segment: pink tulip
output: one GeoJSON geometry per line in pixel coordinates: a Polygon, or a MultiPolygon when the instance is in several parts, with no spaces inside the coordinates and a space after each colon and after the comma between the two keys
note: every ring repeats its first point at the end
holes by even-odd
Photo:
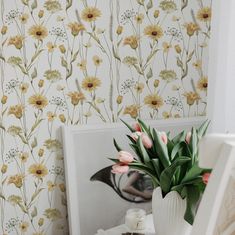
{"type": "Polygon", "coordinates": [[[141,128],[139,124],[140,123],[134,123],[136,124],[132,124],[134,125],[132,126],[135,131],[140,132],[141,132],[141,128]]]}
{"type": "Polygon", "coordinates": [[[136,141],[138,140],[139,136],[143,135],[142,134],[141,132],[137,131],[133,133],[132,132],[130,136],[136,141]]]}
{"type": "Polygon", "coordinates": [[[192,133],[190,132],[189,131],[186,135],[186,136],[185,140],[187,144],[189,144],[191,139],[192,133]]]}
{"type": "Polygon", "coordinates": [[[128,165],[129,163],[133,162],[134,158],[131,153],[124,151],[120,151],[118,154],[118,158],[120,162],[128,165]]]}
{"type": "Polygon", "coordinates": [[[161,132],[161,134],[160,132],[161,138],[164,144],[167,144],[168,142],[168,138],[166,133],[165,132],[161,132]]]}
{"type": "Polygon", "coordinates": [[[151,139],[150,138],[147,134],[143,133],[141,136],[142,142],[144,146],[148,149],[150,149],[151,148],[153,144],[151,139]]]}
{"type": "Polygon", "coordinates": [[[202,182],[203,180],[204,184],[208,184],[208,183],[211,173],[205,173],[202,177],[202,182]]]}
{"type": "Polygon", "coordinates": [[[111,172],[115,174],[120,174],[127,173],[129,170],[129,166],[124,164],[116,164],[112,166],[112,171],[111,172]]]}

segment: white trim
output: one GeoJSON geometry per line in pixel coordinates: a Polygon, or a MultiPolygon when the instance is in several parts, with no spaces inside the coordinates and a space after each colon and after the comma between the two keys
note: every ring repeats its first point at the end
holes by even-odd
{"type": "MultiPolygon", "coordinates": [[[[209,56],[209,68],[208,75],[209,79],[208,94],[208,104],[207,109],[209,118],[212,122],[211,124],[211,128],[213,132],[226,132],[227,126],[227,119],[231,112],[228,108],[228,103],[230,103],[228,99],[228,89],[231,85],[229,80],[234,79],[232,69],[234,66],[234,56],[232,57],[231,55],[234,50],[234,37],[231,32],[234,32],[234,19],[232,19],[234,9],[233,5],[235,0],[227,0],[226,2],[217,0],[218,1],[213,1],[212,8],[213,15],[212,19],[211,30],[211,34],[209,56]],[[231,62],[233,64],[231,67],[231,62]]],[[[231,91],[230,95],[233,93],[231,91]]],[[[231,104],[230,107],[231,110],[231,104]]]]}
{"type": "MultiPolygon", "coordinates": [[[[63,146],[64,156],[66,156],[66,160],[64,161],[65,175],[66,185],[70,185],[69,181],[70,182],[76,179],[76,169],[74,164],[73,163],[74,158],[72,157],[74,154],[72,141],[72,133],[69,128],[63,127],[60,129],[62,130],[63,142],[63,146]]],[[[80,230],[79,211],[78,209],[74,210],[73,206],[76,205],[76,208],[80,208],[77,202],[77,195],[76,191],[74,191],[72,187],[66,187],[67,203],[69,226],[70,235],[80,234],[75,232],[80,230]]]]}
{"type": "MultiPolygon", "coordinates": [[[[205,116],[200,116],[202,117],[188,118],[171,119],[157,120],[145,120],[145,122],[151,126],[154,126],[155,128],[167,126],[169,127],[180,126],[189,126],[198,125],[200,124],[208,118],[205,116]]],[[[90,131],[88,130],[93,131],[101,129],[109,129],[122,128],[126,128],[124,124],[120,122],[118,123],[109,123],[95,124],[91,124],[80,126],[68,126],[70,127],[63,126],[62,129],[65,129],[67,133],[68,132],[81,132],[86,131],[84,132],[90,131]]],[[[134,123],[134,121],[128,121],[124,120],[130,125],[134,123]]]]}

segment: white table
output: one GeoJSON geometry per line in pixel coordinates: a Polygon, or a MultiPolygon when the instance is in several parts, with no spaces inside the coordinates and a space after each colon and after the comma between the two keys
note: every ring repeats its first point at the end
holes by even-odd
{"type": "Polygon", "coordinates": [[[114,227],[105,231],[103,230],[99,230],[96,235],[122,235],[120,234],[129,232],[133,233],[135,232],[138,233],[142,233],[146,235],[155,235],[155,232],[153,223],[153,219],[152,214],[148,215],[147,214],[146,223],[146,229],[144,230],[140,230],[132,231],[124,224],[120,225],[116,227],[114,227]]]}

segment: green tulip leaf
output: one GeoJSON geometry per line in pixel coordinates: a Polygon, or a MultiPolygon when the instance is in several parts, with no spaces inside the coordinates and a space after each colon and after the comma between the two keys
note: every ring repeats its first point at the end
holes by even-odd
{"type": "Polygon", "coordinates": [[[186,211],[184,217],[184,218],[188,223],[192,225],[194,221],[194,216],[195,218],[197,208],[197,204],[200,198],[200,192],[196,186],[187,186],[186,191],[186,196],[187,204],[186,211]]]}
{"type": "Polygon", "coordinates": [[[190,185],[195,185],[193,186],[200,185],[202,182],[202,178],[200,177],[196,177],[198,178],[193,179],[190,181],[185,182],[178,185],[172,187],[171,189],[175,191],[179,191],[178,192],[182,191],[184,187],[186,187],[190,185]]]}
{"type": "Polygon", "coordinates": [[[192,163],[194,163],[196,159],[195,158],[198,152],[198,137],[197,133],[196,128],[193,127],[191,133],[192,133],[190,141],[189,146],[191,150],[192,156],[192,163]]]}
{"type": "Polygon", "coordinates": [[[183,144],[185,143],[182,142],[180,142],[174,146],[171,153],[171,160],[174,160],[175,157],[181,148],[183,148],[183,144]]]}
{"type": "Polygon", "coordinates": [[[169,159],[167,145],[163,143],[163,142],[159,133],[154,129],[153,130],[154,144],[155,150],[161,162],[164,167],[165,168],[169,166],[170,165],[170,161],[169,159]]]}
{"type": "Polygon", "coordinates": [[[116,163],[119,163],[119,160],[115,158],[107,158],[110,160],[116,163]]]}
{"type": "Polygon", "coordinates": [[[211,121],[207,120],[198,128],[197,132],[199,140],[200,139],[205,135],[210,123],[210,122],[211,121]]]}
{"type": "Polygon", "coordinates": [[[171,183],[173,179],[175,173],[178,167],[186,163],[191,160],[187,157],[179,157],[168,167],[162,172],[160,178],[160,182],[161,188],[164,193],[168,193],[170,191],[171,187],[171,183]]]}
{"type": "Polygon", "coordinates": [[[118,152],[122,151],[122,150],[117,143],[115,139],[113,139],[113,142],[115,147],[118,152]]]}
{"type": "Polygon", "coordinates": [[[168,140],[167,146],[169,155],[171,155],[173,149],[175,145],[169,138],[170,138],[167,134],[168,140]]]}
{"type": "Polygon", "coordinates": [[[139,159],[141,163],[144,163],[144,160],[140,151],[137,145],[138,144],[130,144],[130,146],[134,152],[135,152],[139,159]]]}
{"type": "Polygon", "coordinates": [[[185,141],[186,136],[187,132],[186,131],[182,131],[182,132],[175,136],[172,140],[172,141],[174,144],[185,141]]]}
{"type": "Polygon", "coordinates": [[[130,135],[126,135],[128,138],[132,143],[133,144],[137,143],[136,142],[130,135]]]}
{"type": "Polygon", "coordinates": [[[124,121],[125,120],[120,119],[131,132],[135,132],[135,129],[129,125],[129,124],[124,121]]]}
{"type": "Polygon", "coordinates": [[[195,163],[195,166],[194,164],[190,170],[189,168],[189,170],[186,174],[184,178],[182,179],[181,183],[184,183],[189,182],[201,175],[201,174],[203,171],[203,169],[198,166],[198,163],[195,163]]]}
{"type": "Polygon", "coordinates": [[[150,160],[150,158],[142,142],[142,140],[139,136],[137,143],[138,149],[142,159],[144,160],[142,161],[146,164],[149,164],[150,160]]]}
{"type": "Polygon", "coordinates": [[[139,164],[138,162],[133,162],[128,165],[133,169],[135,169],[144,173],[151,177],[152,181],[153,181],[154,187],[155,188],[159,186],[160,186],[160,182],[159,181],[156,177],[154,173],[151,168],[148,167],[143,164],[139,164]]]}
{"type": "Polygon", "coordinates": [[[160,179],[161,171],[160,163],[159,159],[152,159],[152,163],[155,171],[158,178],[159,179],[160,179]]]}
{"type": "Polygon", "coordinates": [[[150,129],[142,120],[138,119],[138,122],[141,127],[141,130],[148,134],[148,135],[152,134],[150,132],[150,129]]]}

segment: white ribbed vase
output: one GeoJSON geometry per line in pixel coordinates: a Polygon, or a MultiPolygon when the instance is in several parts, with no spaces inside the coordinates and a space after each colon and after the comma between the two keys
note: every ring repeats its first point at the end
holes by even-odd
{"type": "Polygon", "coordinates": [[[159,187],[154,190],[152,198],[152,208],[154,224],[156,235],[190,235],[192,227],[191,225],[184,220],[184,215],[186,208],[186,200],[183,200],[177,192],[173,191],[169,193],[163,198],[162,197],[162,193],[160,187],[159,187]]]}

